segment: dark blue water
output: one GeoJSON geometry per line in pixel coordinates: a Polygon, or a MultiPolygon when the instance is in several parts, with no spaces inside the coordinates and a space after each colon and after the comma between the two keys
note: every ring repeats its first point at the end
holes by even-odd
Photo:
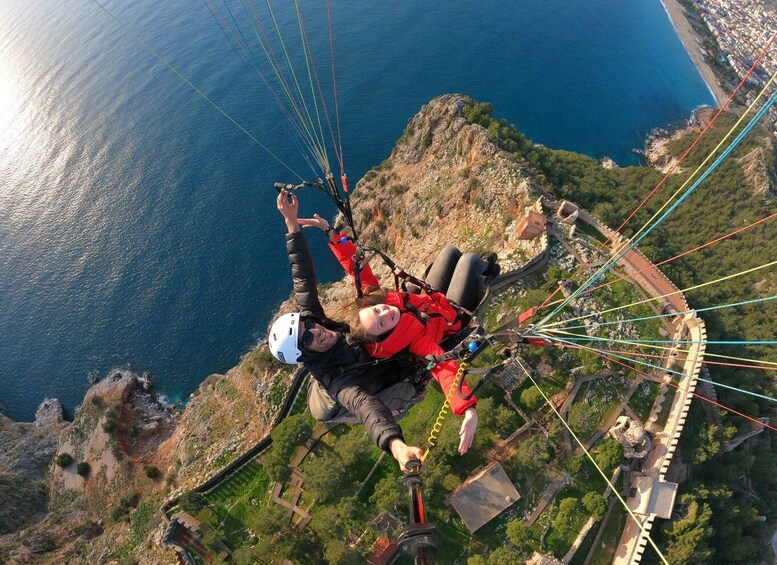
{"type": "MultiPolygon", "coordinates": [[[[149,373],[171,398],[186,397],[207,374],[227,370],[263,335],[274,307],[291,292],[282,225],[275,209],[270,183],[294,177],[159,62],[91,1],[65,2],[0,0],[0,410],[14,418],[28,420],[43,397],[56,396],[72,409],[82,398],[89,374],[126,366],[149,373]]],[[[659,1],[642,0],[429,2],[363,2],[334,2],[333,15],[345,158],[351,184],[386,157],[411,116],[434,95],[457,91],[494,104],[498,115],[508,118],[537,142],[632,164],[648,130],[685,118],[694,107],[714,101],[675,34],[659,1]]],[[[234,51],[204,2],[108,1],[107,5],[161,55],[302,176],[312,177],[275,103],[251,69],[234,51]]],[[[325,78],[329,49],[324,2],[302,1],[313,52],[325,78]]],[[[293,2],[275,3],[279,26],[294,37],[293,2]]],[[[333,211],[319,194],[304,195],[304,214],[333,211]]],[[[322,251],[318,263],[322,280],[338,276],[337,265],[322,251]]],[[[293,42],[290,53],[298,61],[299,42],[293,42]]]]}

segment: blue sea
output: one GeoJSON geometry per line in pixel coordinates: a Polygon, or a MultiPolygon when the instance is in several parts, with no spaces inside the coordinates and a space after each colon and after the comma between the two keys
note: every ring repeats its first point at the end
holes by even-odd
{"type": "MultiPolygon", "coordinates": [[[[170,399],[185,399],[207,375],[228,370],[265,332],[274,309],[291,291],[281,220],[274,207],[273,181],[295,181],[295,177],[144,47],[141,40],[303,178],[313,177],[287,122],[251,63],[273,78],[257,47],[250,61],[232,44],[224,22],[241,24],[246,42],[254,38],[246,7],[255,7],[269,34],[275,33],[264,3],[232,0],[104,2],[125,28],[92,1],[0,0],[0,410],[16,420],[30,420],[43,397],[59,397],[71,411],[82,400],[90,376],[125,367],[148,373],[170,399]]],[[[685,119],[696,106],[715,102],[680,42],[659,0],[385,1],[372,0],[332,2],[332,21],[344,158],[351,185],[387,156],[409,120],[433,96],[456,91],[495,104],[496,114],[514,123],[535,142],[635,165],[649,130],[685,119]]],[[[300,0],[306,32],[324,90],[332,102],[328,20],[324,1],[300,0]]],[[[271,3],[293,65],[300,65],[302,49],[293,1],[271,3]]],[[[320,193],[302,193],[303,215],[334,212],[320,193]]],[[[340,276],[317,236],[319,278],[325,281],[340,276]]]]}

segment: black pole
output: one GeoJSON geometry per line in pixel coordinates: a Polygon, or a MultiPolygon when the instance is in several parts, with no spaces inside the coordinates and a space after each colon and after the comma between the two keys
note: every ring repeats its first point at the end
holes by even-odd
{"type": "Polygon", "coordinates": [[[435,532],[436,526],[427,522],[427,520],[422,491],[422,482],[420,478],[421,461],[417,459],[412,459],[405,465],[408,470],[401,480],[401,484],[408,490],[409,500],[409,524],[400,535],[398,539],[398,547],[401,553],[413,558],[415,565],[432,565],[434,561],[434,554],[437,549],[436,533],[435,532]]]}

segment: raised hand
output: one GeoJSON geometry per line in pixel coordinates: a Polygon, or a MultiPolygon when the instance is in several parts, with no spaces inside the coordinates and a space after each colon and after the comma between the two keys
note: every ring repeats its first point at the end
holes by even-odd
{"type": "Polygon", "coordinates": [[[465,412],[463,421],[459,432],[460,440],[458,451],[461,455],[465,454],[472,445],[478,422],[478,418],[477,413],[474,408],[468,408],[465,412]]]}
{"type": "Polygon", "coordinates": [[[297,220],[298,224],[304,227],[316,227],[324,231],[326,231],[330,226],[327,220],[321,217],[315,213],[313,218],[301,218],[297,220]]]}
{"type": "Polygon", "coordinates": [[[299,203],[296,194],[283,190],[280,191],[276,200],[277,208],[283,217],[289,233],[299,232],[299,228],[297,216],[299,207],[299,203]]]}

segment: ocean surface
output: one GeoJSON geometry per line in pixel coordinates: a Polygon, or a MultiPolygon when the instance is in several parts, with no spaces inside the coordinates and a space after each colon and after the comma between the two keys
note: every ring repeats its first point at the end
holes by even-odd
{"type": "MultiPolygon", "coordinates": [[[[134,33],[302,177],[313,177],[277,104],[211,12],[219,0],[176,2],[105,0],[105,6],[130,27],[124,29],[91,0],[73,2],[0,0],[0,411],[17,420],[30,420],[43,397],[58,397],[71,412],[84,396],[89,376],[124,367],[149,374],[171,400],[185,399],[208,374],[227,370],[265,333],[272,311],[292,289],[284,249],[283,225],[274,206],[272,183],[296,178],[138,43],[134,33]]],[[[457,91],[494,104],[497,115],[513,122],[534,141],[599,157],[607,154],[622,165],[639,163],[632,149],[642,147],[648,131],[686,118],[696,106],[715,103],[673,29],[659,0],[403,2],[369,0],[333,1],[332,16],[344,156],[351,184],[387,157],[410,117],[435,95],[457,91]]],[[[306,29],[323,85],[331,84],[328,26],[324,1],[301,0],[306,29]]],[[[302,61],[293,2],[273,2],[273,9],[293,63],[302,61]]],[[[324,252],[322,236],[313,233],[320,279],[334,280],[339,266],[324,252]]],[[[334,212],[320,194],[302,193],[303,215],[334,212]]],[[[249,40],[252,32],[238,1],[226,0],[249,40]]]]}

